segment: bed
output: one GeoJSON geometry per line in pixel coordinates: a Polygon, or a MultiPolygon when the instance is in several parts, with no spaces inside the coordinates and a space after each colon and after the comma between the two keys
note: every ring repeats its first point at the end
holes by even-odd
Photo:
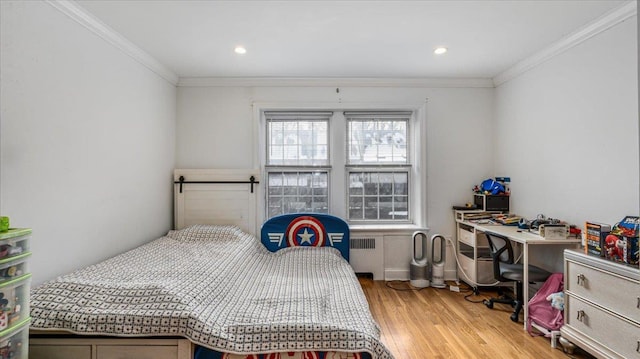
{"type": "Polygon", "coordinates": [[[74,272],[34,288],[31,294],[31,358],[121,358],[272,359],[287,358],[318,359],[349,358],[376,359],[393,358],[379,338],[379,329],[368,308],[368,304],[355,275],[348,262],[349,232],[347,224],[341,219],[328,215],[304,214],[279,216],[271,219],[262,226],[260,238],[231,225],[194,225],[171,231],[165,236],[100,263],[74,272]]]}

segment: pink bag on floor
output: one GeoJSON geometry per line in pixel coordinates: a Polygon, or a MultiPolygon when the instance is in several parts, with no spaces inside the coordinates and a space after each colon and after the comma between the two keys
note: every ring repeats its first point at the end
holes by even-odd
{"type": "Polygon", "coordinates": [[[545,282],[542,286],[529,302],[528,307],[527,329],[530,334],[534,335],[531,325],[532,321],[538,325],[551,331],[560,329],[564,322],[563,310],[554,307],[548,298],[549,296],[563,291],[563,273],[553,273],[545,282]]]}

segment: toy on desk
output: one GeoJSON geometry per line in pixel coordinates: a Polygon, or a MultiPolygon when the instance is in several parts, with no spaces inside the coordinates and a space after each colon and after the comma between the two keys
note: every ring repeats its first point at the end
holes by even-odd
{"type": "Polygon", "coordinates": [[[576,238],[581,238],[581,229],[574,225],[570,225],[569,231],[570,233],[570,235],[572,235],[576,238]]]}
{"type": "Polygon", "coordinates": [[[475,185],[473,189],[474,193],[486,194],[490,194],[494,195],[506,193],[506,189],[504,185],[497,181],[493,179],[485,179],[479,186],[475,185]]]}

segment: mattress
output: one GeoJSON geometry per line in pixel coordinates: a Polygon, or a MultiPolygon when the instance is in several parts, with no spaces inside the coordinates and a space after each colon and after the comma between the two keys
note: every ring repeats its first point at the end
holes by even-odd
{"type": "Polygon", "coordinates": [[[379,329],[371,315],[366,299],[351,267],[334,248],[291,247],[274,253],[267,251],[257,238],[233,226],[217,226],[195,225],[182,230],[172,231],[163,237],[102,262],[60,277],[32,289],[31,302],[32,328],[40,330],[62,330],[78,334],[104,335],[129,337],[140,336],[182,336],[203,347],[222,352],[240,354],[321,351],[370,353],[372,358],[393,358],[379,339],[379,329]]]}

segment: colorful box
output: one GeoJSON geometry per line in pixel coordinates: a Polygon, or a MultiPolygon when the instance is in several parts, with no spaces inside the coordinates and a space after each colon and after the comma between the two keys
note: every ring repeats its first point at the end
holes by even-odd
{"type": "Polygon", "coordinates": [[[611,232],[611,226],[608,224],[599,223],[595,222],[585,222],[585,245],[584,249],[586,254],[591,254],[603,257],[605,256],[605,252],[603,249],[606,236],[611,232]]]}
{"type": "Polygon", "coordinates": [[[639,247],[638,242],[640,234],[640,217],[634,216],[627,216],[622,220],[614,225],[609,235],[606,236],[604,245],[605,251],[605,258],[616,261],[638,266],[639,262],[639,247]]]}

